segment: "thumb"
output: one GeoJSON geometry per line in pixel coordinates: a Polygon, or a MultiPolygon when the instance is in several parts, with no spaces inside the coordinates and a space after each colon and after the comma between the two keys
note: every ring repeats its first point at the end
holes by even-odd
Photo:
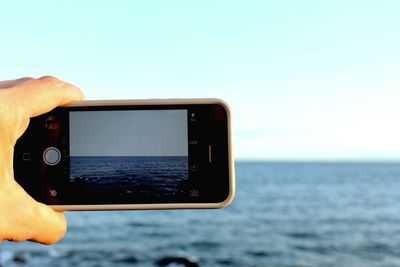
{"type": "Polygon", "coordinates": [[[56,243],[62,239],[65,234],[67,230],[67,222],[63,212],[53,210],[48,206],[42,203],[36,202],[38,216],[36,220],[35,226],[35,230],[32,237],[28,240],[45,244],[52,244],[56,243]]]}
{"type": "Polygon", "coordinates": [[[15,182],[12,185],[2,189],[1,195],[3,195],[0,205],[0,212],[8,215],[3,219],[5,220],[0,221],[0,234],[5,235],[0,237],[0,239],[15,241],[21,241],[28,240],[46,244],[53,244],[59,241],[65,235],[67,228],[67,223],[64,214],[61,212],[55,211],[48,206],[38,202],[25,192],[24,189],[15,182]]]}

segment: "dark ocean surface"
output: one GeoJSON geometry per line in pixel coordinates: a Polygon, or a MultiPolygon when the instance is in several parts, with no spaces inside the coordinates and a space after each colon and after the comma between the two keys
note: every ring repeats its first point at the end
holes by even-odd
{"type": "MultiPolygon", "coordinates": [[[[367,266],[400,266],[400,164],[387,163],[252,163],[239,162],[236,166],[237,176],[237,194],[232,206],[221,210],[153,211],[78,212],[67,212],[69,224],[68,235],[58,244],[50,247],[27,242],[19,243],[3,242],[0,248],[1,265],[8,266],[156,266],[168,261],[167,257],[183,257],[202,266],[367,266]]],[[[183,266],[176,262],[167,266],[183,266]]]]}
{"type": "Polygon", "coordinates": [[[188,195],[186,184],[189,177],[188,170],[188,157],[179,157],[162,156],[158,157],[70,157],[70,179],[73,184],[84,185],[84,191],[92,193],[94,198],[101,199],[105,197],[124,200],[130,203],[129,199],[153,197],[158,198],[182,195],[188,195]]]}

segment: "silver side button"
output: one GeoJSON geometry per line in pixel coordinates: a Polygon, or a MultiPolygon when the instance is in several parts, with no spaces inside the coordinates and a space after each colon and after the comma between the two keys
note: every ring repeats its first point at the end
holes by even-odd
{"type": "Polygon", "coordinates": [[[209,163],[213,162],[212,161],[212,147],[210,144],[208,147],[208,153],[209,163]]]}

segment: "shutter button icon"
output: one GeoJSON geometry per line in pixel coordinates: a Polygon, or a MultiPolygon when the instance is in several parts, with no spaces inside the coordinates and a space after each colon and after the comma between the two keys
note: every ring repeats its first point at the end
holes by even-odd
{"type": "Polygon", "coordinates": [[[53,147],[48,147],[43,153],[43,158],[44,162],[48,165],[53,166],[59,163],[61,159],[61,154],[59,150],[57,148],[53,147]]]}

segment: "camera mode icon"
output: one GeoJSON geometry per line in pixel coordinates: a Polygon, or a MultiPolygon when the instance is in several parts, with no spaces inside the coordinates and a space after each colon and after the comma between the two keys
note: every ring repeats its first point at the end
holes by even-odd
{"type": "Polygon", "coordinates": [[[190,197],[198,197],[199,195],[199,190],[195,189],[191,189],[189,193],[190,197]]]}

